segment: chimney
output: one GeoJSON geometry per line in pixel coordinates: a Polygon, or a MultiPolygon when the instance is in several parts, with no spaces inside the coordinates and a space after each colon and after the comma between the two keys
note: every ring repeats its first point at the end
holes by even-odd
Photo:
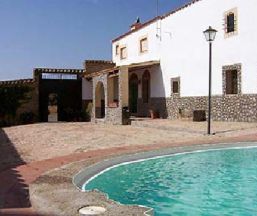
{"type": "Polygon", "coordinates": [[[142,23],[141,25],[140,19],[138,16],[135,23],[131,25],[130,30],[132,31],[137,29],[141,27],[142,23]]]}

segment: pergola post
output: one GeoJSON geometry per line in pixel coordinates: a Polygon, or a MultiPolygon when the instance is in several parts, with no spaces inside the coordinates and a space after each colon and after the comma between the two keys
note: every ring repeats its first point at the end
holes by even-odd
{"type": "Polygon", "coordinates": [[[120,105],[122,108],[130,106],[129,105],[129,71],[127,67],[121,67],[119,71],[119,101],[120,105]]]}

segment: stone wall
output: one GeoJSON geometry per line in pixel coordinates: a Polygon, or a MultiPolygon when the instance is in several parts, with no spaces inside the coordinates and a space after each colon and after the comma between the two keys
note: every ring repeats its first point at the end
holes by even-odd
{"type": "Polygon", "coordinates": [[[16,113],[17,116],[20,116],[22,113],[29,112],[33,113],[35,116],[35,121],[38,121],[39,104],[38,101],[39,94],[38,93],[38,87],[36,82],[34,82],[29,85],[31,89],[31,91],[27,93],[28,101],[27,101],[20,106],[16,113]]]}
{"type": "MultiPolygon", "coordinates": [[[[63,69],[41,68],[37,68],[33,70],[34,75],[33,79],[26,79],[7,81],[0,81],[0,125],[5,126],[30,123],[41,121],[46,122],[48,121],[48,112],[49,94],[58,94],[58,119],[62,121],[84,121],[84,117],[85,113],[82,113],[82,99],[81,80],[84,70],[78,69],[63,69]],[[47,74],[47,73],[51,74],[56,73],[55,74],[77,75],[77,79],[64,79],[60,78],[46,79],[42,79],[42,74],[47,74]]],[[[85,106],[91,102],[89,101],[85,101],[85,106]]]]}
{"type": "Polygon", "coordinates": [[[108,89],[108,74],[102,74],[93,78],[93,101],[92,116],[91,121],[97,123],[103,123],[120,125],[124,125],[129,124],[129,119],[128,112],[125,111],[128,109],[128,102],[127,104],[128,97],[127,92],[125,88],[126,83],[122,83],[124,82],[128,82],[128,80],[124,73],[125,72],[120,70],[118,74],[116,74],[119,78],[119,100],[118,107],[113,107],[109,106],[108,101],[108,93],[112,88],[108,89]],[[97,111],[96,102],[97,100],[96,95],[96,91],[97,85],[100,83],[104,84],[103,85],[104,90],[105,108],[105,114],[104,118],[96,118],[96,109],[97,111]]]}
{"type": "Polygon", "coordinates": [[[22,79],[24,80],[2,81],[1,80],[0,84],[1,91],[7,92],[1,95],[1,100],[3,110],[0,113],[0,126],[9,126],[37,122],[38,120],[39,105],[38,100],[38,84],[35,80],[31,79],[22,79]]]}
{"type": "Polygon", "coordinates": [[[257,122],[257,95],[255,94],[246,94],[244,95],[226,95],[222,97],[216,97],[213,102],[213,118],[214,120],[223,121],[236,121],[253,122],[257,122]]]}
{"type": "Polygon", "coordinates": [[[122,111],[120,107],[114,108],[109,108],[108,105],[108,74],[103,74],[99,76],[93,78],[93,103],[92,116],[91,121],[96,123],[101,122],[109,124],[122,124],[122,111]],[[105,107],[105,117],[101,119],[97,119],[96,116],[96,103],[95,105],[96,97],[96,89],[97,85],[100,81],[103,85],[104,89],[105,107]]]}
{"type": "Polygon", "coordinates": [[[108,108],[107,106],[106,111],[106,122],[110,124],[118,125],[122,125],[122,111],[120,107],[116,108],[108,108]]]}
{"type": "MultiPolygon", "coordinates": [[[[228,121],[257,122],[257,94],[245,94],[243,95],[235,95],[213,96],[212,99],[212,119],[218,121],[228,121]]],[[[208,117],[208,97],[171,97],[169,98],[151,98],[151,107],[154,107],[155,110],[159,112],[161,118],[177,119],[180,118],[193,118],[193,110],[205,110],[208,117]]]]}

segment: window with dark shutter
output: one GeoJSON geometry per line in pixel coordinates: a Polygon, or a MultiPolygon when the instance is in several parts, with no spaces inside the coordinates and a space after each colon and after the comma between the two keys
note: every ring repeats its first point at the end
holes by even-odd
{"type": "Polygon", "coordinates": [[[238,94],[238,77],[237,70],[228,70],[230,71],[226,71],[226,94],[238,94]]]}
{"type": "Polygon", "coordinates": [[[230,33],[235,31],[235,14],[233,13],[229,13],[227,16],[227,33],[230,33]]]}
{"type": "Polygon", "coordinates": [[[237,35],[238,35],[238,25],[239,27],[238,18],[238,12],[237,8],[234,8],[227,11],[224,13],[224,28],[225,38],[229,38],[234,36],[237,35]]]}
{"type": "Polygon", "coordinates": [[[173,86],[173,93],[179,93],[179,85],[178,81],[173,81],[172,88],[173,86]]]}
{"type": "Polygon", "coordinates": [[[171,78],[171,95],[175,96],[173,95],[179,96],[180,94],[180,77],[173,77],[175,78],[171,78]]]}

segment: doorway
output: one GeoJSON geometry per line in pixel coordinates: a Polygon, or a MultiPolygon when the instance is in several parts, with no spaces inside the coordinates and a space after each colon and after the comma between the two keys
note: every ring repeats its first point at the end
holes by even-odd
{"type": "Polygon", "coordinates": [[[49,94],[48,99],[48,122],[57,122],[58,120],[58,95],[54,93],[50,93],[52,94],[49,94]]]}
{"type": "Polygon", "coordinates": [[[133,114],[137,114],[138,97],[138,78],[136,74],[132,74],[129,80],[129,105],[130,113],[133,114]]]}
{"type": "Polygon", "coordinates": [[[104,118],[105,116],[105,96],[104,87],[102,82],[98,82],[96,87],[95,98],[95,117],[98,118],[104,118]]]}

